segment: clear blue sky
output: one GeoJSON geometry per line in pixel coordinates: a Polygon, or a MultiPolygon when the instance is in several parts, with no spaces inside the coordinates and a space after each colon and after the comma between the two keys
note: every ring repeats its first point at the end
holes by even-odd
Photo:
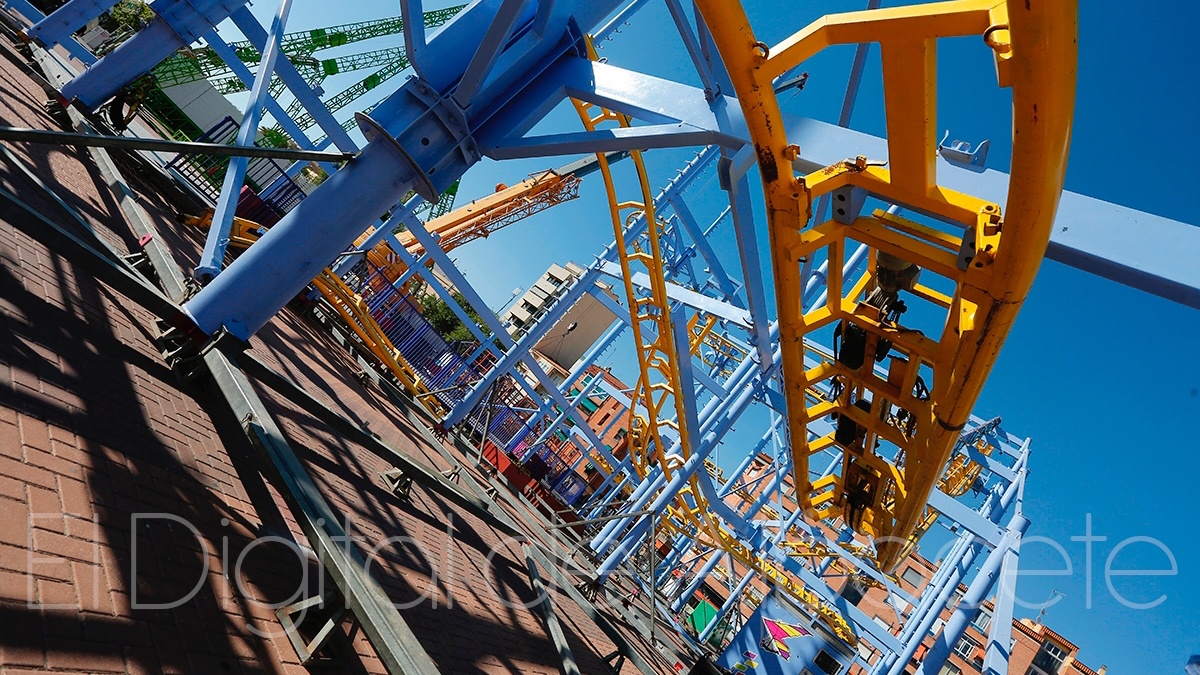
{"type": "MultiPolygon", "coordinates": [[[[1009,432],[1034,438],[1032,468],[1024,509],[1033,522],[1030,534],[1058,541],[1070,557],[1072,575],[1023,578],[1019,598],[1036,606],[1056,589],[1066,596],[1047,610],[1047,623],[1081,646],[1080,659],[1094,668],[1108,664],[1112,673],[1180,673],[1190,653],[1200,652],[1200,562],[1198,496],[1200,413],[1200,312],[1047,261],[976,409],[981,417],[1001,416],[1009,432]],[[1105,587],[1105,561],[1117,545],[1130,537],[1152,537],[1170,550],[1179,568],[1175,576],[1115,579],[1115,589],[1131,602],[1144,603],[1166,596],[1154,609],[1136,610],[1123,606],[1105,587]],[[1086,548],[1079,540],[1090,514],[1094,535],[1108,538],[1092,544],[1091,599],[1088,603],[1086,548]]],[[[1135,5],[1114,0],[1081,0],[1078,100],[1067,189],[1186,222],[1200,223],[1193,201],[1198,186],[1193,161],[1199,156],[1200,67],[1192,49],[1193,28],[1200,23],[1200,7],[1176,0],[1135,5]]],[[[582,198],[456,251],[454,255],[493,309],[505,302],[514,286],[527,287],[551,262],[573,259],[586,265],[612,238],[598,180],[585,181],[582,198]]],[[[974,40],[953,40],[941,47],[939,126],[966,140],[992,139],[991,167],[1007,166],[1009,117],[1004,96],[987,76],[988,57],[974,40]]],[[[617,64],[691,82],[695,80],[660,2],[654,0],[600,52],[617,64]]],[[[783,100],[790,111],[835,121],[851,57],[847,48],[815,58],[806,92],[783,100]]],[[[824,12],[860,8],[863,2],[800,3],[753,0],[747,4],[763,40],[771,44],[824,12]]],[[[394,14],[395,2],[374,0],[337,4],[298,0],[289,27],[297,30],[394,14]]],[[[480,164],[465,177],[460,199],[480,196],[499,182],[515,182],[529,172],[560,164],[552,160],[480,164]]],[[[881,135],[883,129],[878,51],[874,49],[852,126],[881,135]]],[[[1113,568],[1166,569],[1170,562],[1156,547],[1132,543],[1114,560],[1113,568]]],[[[1021,557],[1025,569],[1063,570],[1062,557],[1048,544],[1029,544],[1021,557]]],[[[655,182],[661,186],[688,153],[663,151],[650,159],[655,182]]],[[[571,116],[559,114],[549,123],[550,128],[570,128],[571,116]]],[[[259,2],[255,11],[269,15],[273,3],[259,2]]],[[[326,85],[333,92],[349,80],[340,78],[326,85]]]]}

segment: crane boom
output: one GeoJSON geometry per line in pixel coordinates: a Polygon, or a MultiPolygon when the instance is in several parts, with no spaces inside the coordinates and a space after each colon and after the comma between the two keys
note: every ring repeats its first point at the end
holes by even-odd
{"type": "MultiPolygon", "coordinates": [[[[539,212],[578,197],[578,190],[582,177],[595,170],[598,165],[595,157],[589,157],[558,168],[537,173],[513,186],[498,185],[495,193],[477,199],[446,214],[429,220],[424,227],[438,240],[443,250],[448,252],[468,242],[487,237],[492,233],[539,212]]],[[[408,269],[386,242],[382,242],[368,252],[368,260],[394,282],[408,269]]],[[[410,232],[399,232],[396,238],[413,257],[418,257],[426,251],[410,232]]],[[[628,153],[612,153],[610,162],[624,157],[628,153]]]]}

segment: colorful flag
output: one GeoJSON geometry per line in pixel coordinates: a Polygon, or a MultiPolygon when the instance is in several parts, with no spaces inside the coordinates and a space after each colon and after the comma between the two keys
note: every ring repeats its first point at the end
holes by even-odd
{"type": "Polygon", "coordinates": [[[810,631],[799,625],[763,617],[764,634],[760,642],[762,648],[769,652],[777,654],[786,661],[790,660],[790,650],[784,640],[796,637],[811,636],[810,631]]]}

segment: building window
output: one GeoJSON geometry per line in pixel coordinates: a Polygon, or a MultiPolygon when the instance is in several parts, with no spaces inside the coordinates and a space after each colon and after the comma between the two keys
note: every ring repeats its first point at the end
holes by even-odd
{"type": "Polygon", "coordinates": [[[956,607],[958,603],[961,599],[963,595],[962,591],[960,589],[956,588],[952,593],[950,597],[946,606],[946,609],[952,609],[956,607]]]}
{"type": "Polygon", "coordinates": [[[1038,652],[1033,659],[1033,666],[1045,673],[1054,674],[1058,673],[1067,655],[1067,651],[1058,645],[1050,641],[1046,641],[1041,646],[1038,652]]]}
{"type": "Polygon", "coordinates": [[[902,578],[905,582],[914,587],[920,587],[925,580],[924,576],[919,571],[912,567],[907,567],[902,575],[902,578]]]}
{"type": "Polygon", "coordinates": [[[972,659],[975,650],[980,646],[978,642],[967,636],[963,636],[954,648],[954,652],[961,657],[968,660],[972,659]]]}
{"type": "Polygon", "coordinates": [[[866,587],[854,578],[850,578],[846,582],[839,594],[846,599],[849,603],[856,606],[860,603],[866,592],[866,587]]]}
{"type": "Polygon", "coordinates": [[[992,619],[992,615],[991,611],[985,608],[981,608],[972,622],[972,626],[985,633],[988,631],[992,619]]]}
{"type": "Polygon", "coordinates": [[[953,664],[945,663],[939,672],[939,675],[961,675],[961,669],[953,664]]]}
{"type": "Polygon", "coordinates": [[[827,675],[836,675],[841,671],[842,667],[841,663],[827,652],[824,650],[819,651],[814,660],[814,665],[827,675]]]}
{"type": "Polygon", "coordinates": [[[859,656],[863,662],[869,664],[874,655],[874,650],[868,645],[862,642],[857,645],[859,656]]]}

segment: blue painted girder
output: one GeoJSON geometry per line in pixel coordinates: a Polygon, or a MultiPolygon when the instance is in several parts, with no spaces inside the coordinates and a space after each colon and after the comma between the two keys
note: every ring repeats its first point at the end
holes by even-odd
{"type": "MultiPolygon", "coordinates": [[[[497,159],[586,152],[672,147],[711,143],[738,151],[749,139],[737,100],[721,96],[710,104],[698,88],[579,58],[563,58],[538,83],[522,92],[523,103],[492,119],[477,136],[485,154],[497,159]],[[521,110],[550,109],[568,95],[623,113],[649,124],[643,127],[525,137],[510,134],[505,127],[524,133],[529,123],[511,116],[521,110]]],[[[1200,308],[1200,265],[1194,265],[1194,252],[1200,250],[1200,228],[1064,190],[1046,257],[1097,275],[1196,308],[1200,308]]],[[[789,140],[802,149],[795,165],[798,172],[806,173],[861,155],[877,161],[889,158],[886,139],[812,119],[784,115],[789,140]]],[[[1007,201],[1008,174],[993,170],[966,169],[937,156],[938,184],[1004,205],[1007,201]]]]}

